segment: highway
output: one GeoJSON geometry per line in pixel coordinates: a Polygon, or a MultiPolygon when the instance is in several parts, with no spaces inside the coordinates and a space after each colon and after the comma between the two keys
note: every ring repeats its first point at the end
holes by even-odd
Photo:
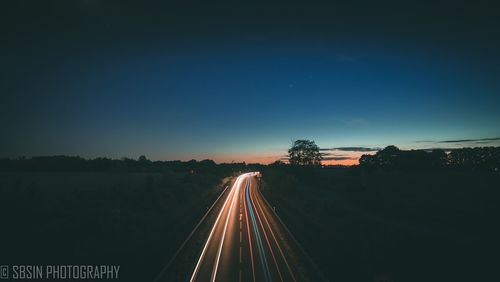
{"type": "Polygon", "coordinates": [[[246,173],[239,176],[232,187],[211,229],[200,253],[189,281],[294,281],[298,279],[287,251],[287,245],[284,232],[272,209],[264,200],[258,188],[258,173],[246,173]]]}

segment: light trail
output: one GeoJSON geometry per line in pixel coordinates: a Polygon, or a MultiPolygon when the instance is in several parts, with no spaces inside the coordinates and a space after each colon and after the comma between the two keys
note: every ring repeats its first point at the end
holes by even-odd
{"type": "Polygon", "coordinates": [[[231,192],[232,193],[234,193],[234,188],[238,186],[237,184],[241,181],[241,177],[244,175],[240,175],[235,182],[235,183],[231,189],[230,193],[226,199],[223,206],[220,211],[212,228],[208,238],[204,246],[201,254],[196,265],[196,266],[190,279],[190,282],[193,282],[195,279],[200,267],[200,265],[206,253],[207,248],[211,240],[214,233],[214,231],[219,221],[221,216],[224,211],[227,204],[229,200],[231,192]]]}
{"type": "Polygon", "coordinates": [[[190,282],[199,281],[267,281],[297,281],[291,262],[296,263],[293,253],[293,248],[289,247],[288,233],[284,233],[286,228],[269,206],[258,189],[258,183],[254,180],[258,173],[244,173],[238,177],[232,187],[227,192],[227,196],[208,234],[208,238],[204,244],[190,278],[190,282]],[[285,250],[293,254],[285,253],[285,250]]]}
{"type": "MultiPolygon", "coordinates": [[[[257,204],[260,210],[263,215],[265,222],[268,227],[281,255],[293,280],[294,281],[296,281],[295,277],[291,268],[280,246],[276,237],[262,208],[262,207],[257,199],[257,204]]],[[[254,190],[254,193],[261,193],[259,192],[255,192],[254,190]]]]}
{"type": "MultiPolygon", "coordinates": [[[[261,227],[264,232],[263,233],[270,251],[275,265],[277,271],[281,281],[284,281],[280,270],[273,250],[267,235],[265,231],[265,229],[262,223],[262,221],[257,210],[257,206],[254,204],[255,200],[252,199],[252,197],[250,197],[251,202],[252,200],[252,205],[255,206],[256,213],[259,223],[261,227]]],[[[262,216],[265,217],[265,215],[261,208],[262,216]]],[[[253,193],[249,193],[251,194],[255,194],[255,192],[253,193]]]]}
{"type": "Polygon", "coordinates": [[[271,276],[268,265],[267,259],[263,245],[261,236],[258,227],[250,198],[249,193],[249,179],[247,179],[247,184],[245,188],[246,195],[246,199],[247,201],[251,219],[253,224],[253,228],[259,252],[261,258],[261,262],[264,272],[265,280],[267,281],[271,281],[271,276]]]}
{"type": "Polygon", "coordinates": [[[220,259],[221,253],[223,247],[224,241],[226,235],[228,223],[232,213],[233,208],[235,204],[235,199],[238,199],[240,187],[239,185],[236,185],[236,190],[233,194],[232,202],[231,203],[226,220],[224,227],[223,233],[222,234],[222,238],[220,242],[218,251],[216,256],[216,260],[214,265],[214,269],[212,273],[212,276],[211,281],[214,282],[216,278],[217,274],[218,267],[220,259]]]}
{"type": "MultiPolygon", "coordinates": [[[[255,276],[254,255],[253,257],[252,243],[250,231],[250,229],[248,217],[247,206],[246,201],[243,200],[245,213],[246,222],[247,228],[247,232],[248,236],[250,253],[251,263],[252,272],[253,276],[252,275],[253,279],[254,282],[256,281],[255,276]]],[[[246,195],[246,192],[245,193],[246,195]]]]}

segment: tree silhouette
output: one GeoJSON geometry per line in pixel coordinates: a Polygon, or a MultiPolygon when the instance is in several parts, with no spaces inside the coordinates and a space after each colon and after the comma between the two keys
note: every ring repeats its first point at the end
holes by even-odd
{"type": "Polygon", "coordinates": [[[361,167],[370,168],[416,169],[447,168],[464,168],[492,170],[497,171],[500,166],[500,147],[484,147],[468,148],[450,149],[448,154],[444,149],[422,150],[400,150],[396,147],[391,145],[373,155],[362,155],[359,161],[361,167]]]}
{"type": "Polygon", "coordinates": [[[319,148],[314,141],[308,140],[296,140],[288,151],[289,159],[290,164],[295,165],[320,165],[322,157],[319,148]]]}

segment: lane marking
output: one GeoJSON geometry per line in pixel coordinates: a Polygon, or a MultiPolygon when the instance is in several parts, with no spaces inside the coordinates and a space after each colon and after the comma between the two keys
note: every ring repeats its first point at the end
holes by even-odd
{"type": "Polygon", "coordinates": [[[248,209],[250,213],[250,217],[252,221],[253,228],[255,235],[258,249],[260,254],[261,260],[261,264],[264,271],[264,277],[266,281],[271,281],[271,276],[268,264],[267,259],[263,245],[261,236],[258,227],[250,198],[249,190],[250,176],[249,178],[248,176],[246,185],[245,190],[246,201],[248,202],[248,209]]]}
{"type": "MultiPolygon", "coordinates": [[[[263,231],[264,235],[265,238],[270,251],[277,271],[281,281],[284,281],[275,256],[271,245],[267,235],[266,233],[267,233],[265,229],[261,219],[256,205],[254,204],[255,200],[253,199],[252,198],[252,194],[255,194],[251,192],[250,193],[250,197],[253,206],[256,206],[256,214],[260,225],[263,231]]],[[[252,191],[255,189],[251,189],[252,191]]]]}
{"type": "Polygon", "coordinates": [[[243,281],[242,280],[242,207],[243,193],[242,193],[240,198],[239,205],[240,206],[239,211],[240,215],[239,228],[240,237],[239,252],[239,263],[240,261],[239,268],[239,282],[243,281]]]}
{"type": "Polygon", "coordinates": [[[243,201],[244,205],[245,215],[247,230],[248,237],[249,243],[250,255],[251,259],[251,263],[253,279],[254,282],[256,281],[255,272],[254,260],[253,255],[252,246],[252,242],[250,233],[250,229],[248,217],[248,213],[246,201],[243,201]]]}
{"type": "Polygon", "coordinates": [[[174,254],[163,268],[160,273],[155,279],[154,282],[160,281],[161,278],[180,253],[184,248],[187,243],[205,220],[215,206],[226,192],[228,189],[231,190],[227,184],[224,189],[213,203],[194,228],[191,232],[186,238],[174,254]]]}
{"type": "Polygon", "coordinates": [[[227,215],[224,227],[221,240],[219,246],[214,266],[212,273],[211,281],[214,282],[216,277],[219,263],[222,249],[224,242],[225,237],[230,217],[231,217],[233,208],[235,204],[235,200],[239,197],[240,186],[238,185],[235,192],[234,191],[233,197],[231,203],[229,207],[228,215],[227,215]]]}
{"type": "Polygon", "coordinates": [[[241,182],[241,177],[243,176],[239,176],[236,180],[231,189],[228,196],[225,201],[221,210],[220,211],[212,228],[208,238],[205,244],[201,254],[196,265],[192,275],[190,279],[191,282],[194,281],[199,270],[200,265],[206,253],[207,248],[212,238],[215,229],[223,213],[228,202],[232,192],[234,195],[234,189],[239,182],[241,182]]]}
{"type": "MultiPolygon", "coordinates": [[[[296,281],[295,277],[282,250],[274,233],[264,212],[263,213],[263,209],[258,200],[257,200],[257,204],[262,213],[267,226],[271,232],[271,234],[275,242],[282,257],[293,280],[296,281]]],[[[258,194],[254,190],[255,195],[259,195],[262,196],[262,194],[260,192],[260,190],[258,194]]],[[[257,199],[259,198],[260,197],[256,196],[257,199]]]]}

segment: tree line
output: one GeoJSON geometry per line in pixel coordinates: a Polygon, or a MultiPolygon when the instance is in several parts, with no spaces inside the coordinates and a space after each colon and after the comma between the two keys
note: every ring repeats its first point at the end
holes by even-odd
{"type": "Polygon", "coordinates": [[[361,156],[359,163],[360,167],[369,168],[391,168],[395,169],[412,168],[424,169],[429,168],[443,168],[447,167],[456,168],[468,168],[494,170],[497,171],[500,166],[500,147],[485,147],[465,148],[451,149],[445,150],[441,149],[425,150],[401,150],[395,146],[391,145],[373,155],[366,154],[361,156]]]}
{"type": "Polygon", "coordinates": [[[86,159],[79,156],[41,156],[28,158],[22,157],[12,159],[6,158],[0,159],[0,171],[61,171],[114,172],[162,172],[166,170],[194,172],[201,170],[205,171],[213,169],[242,170],[247,166],[245,163],[217,164],[212,160],[208,159],[199,161],[194,160],[186,161],[175,160],[173,161],[152,161],[148,159],[143,155],[136,159],[126,158],[114,159],[103,157],[92,159],[86,159]]]}

